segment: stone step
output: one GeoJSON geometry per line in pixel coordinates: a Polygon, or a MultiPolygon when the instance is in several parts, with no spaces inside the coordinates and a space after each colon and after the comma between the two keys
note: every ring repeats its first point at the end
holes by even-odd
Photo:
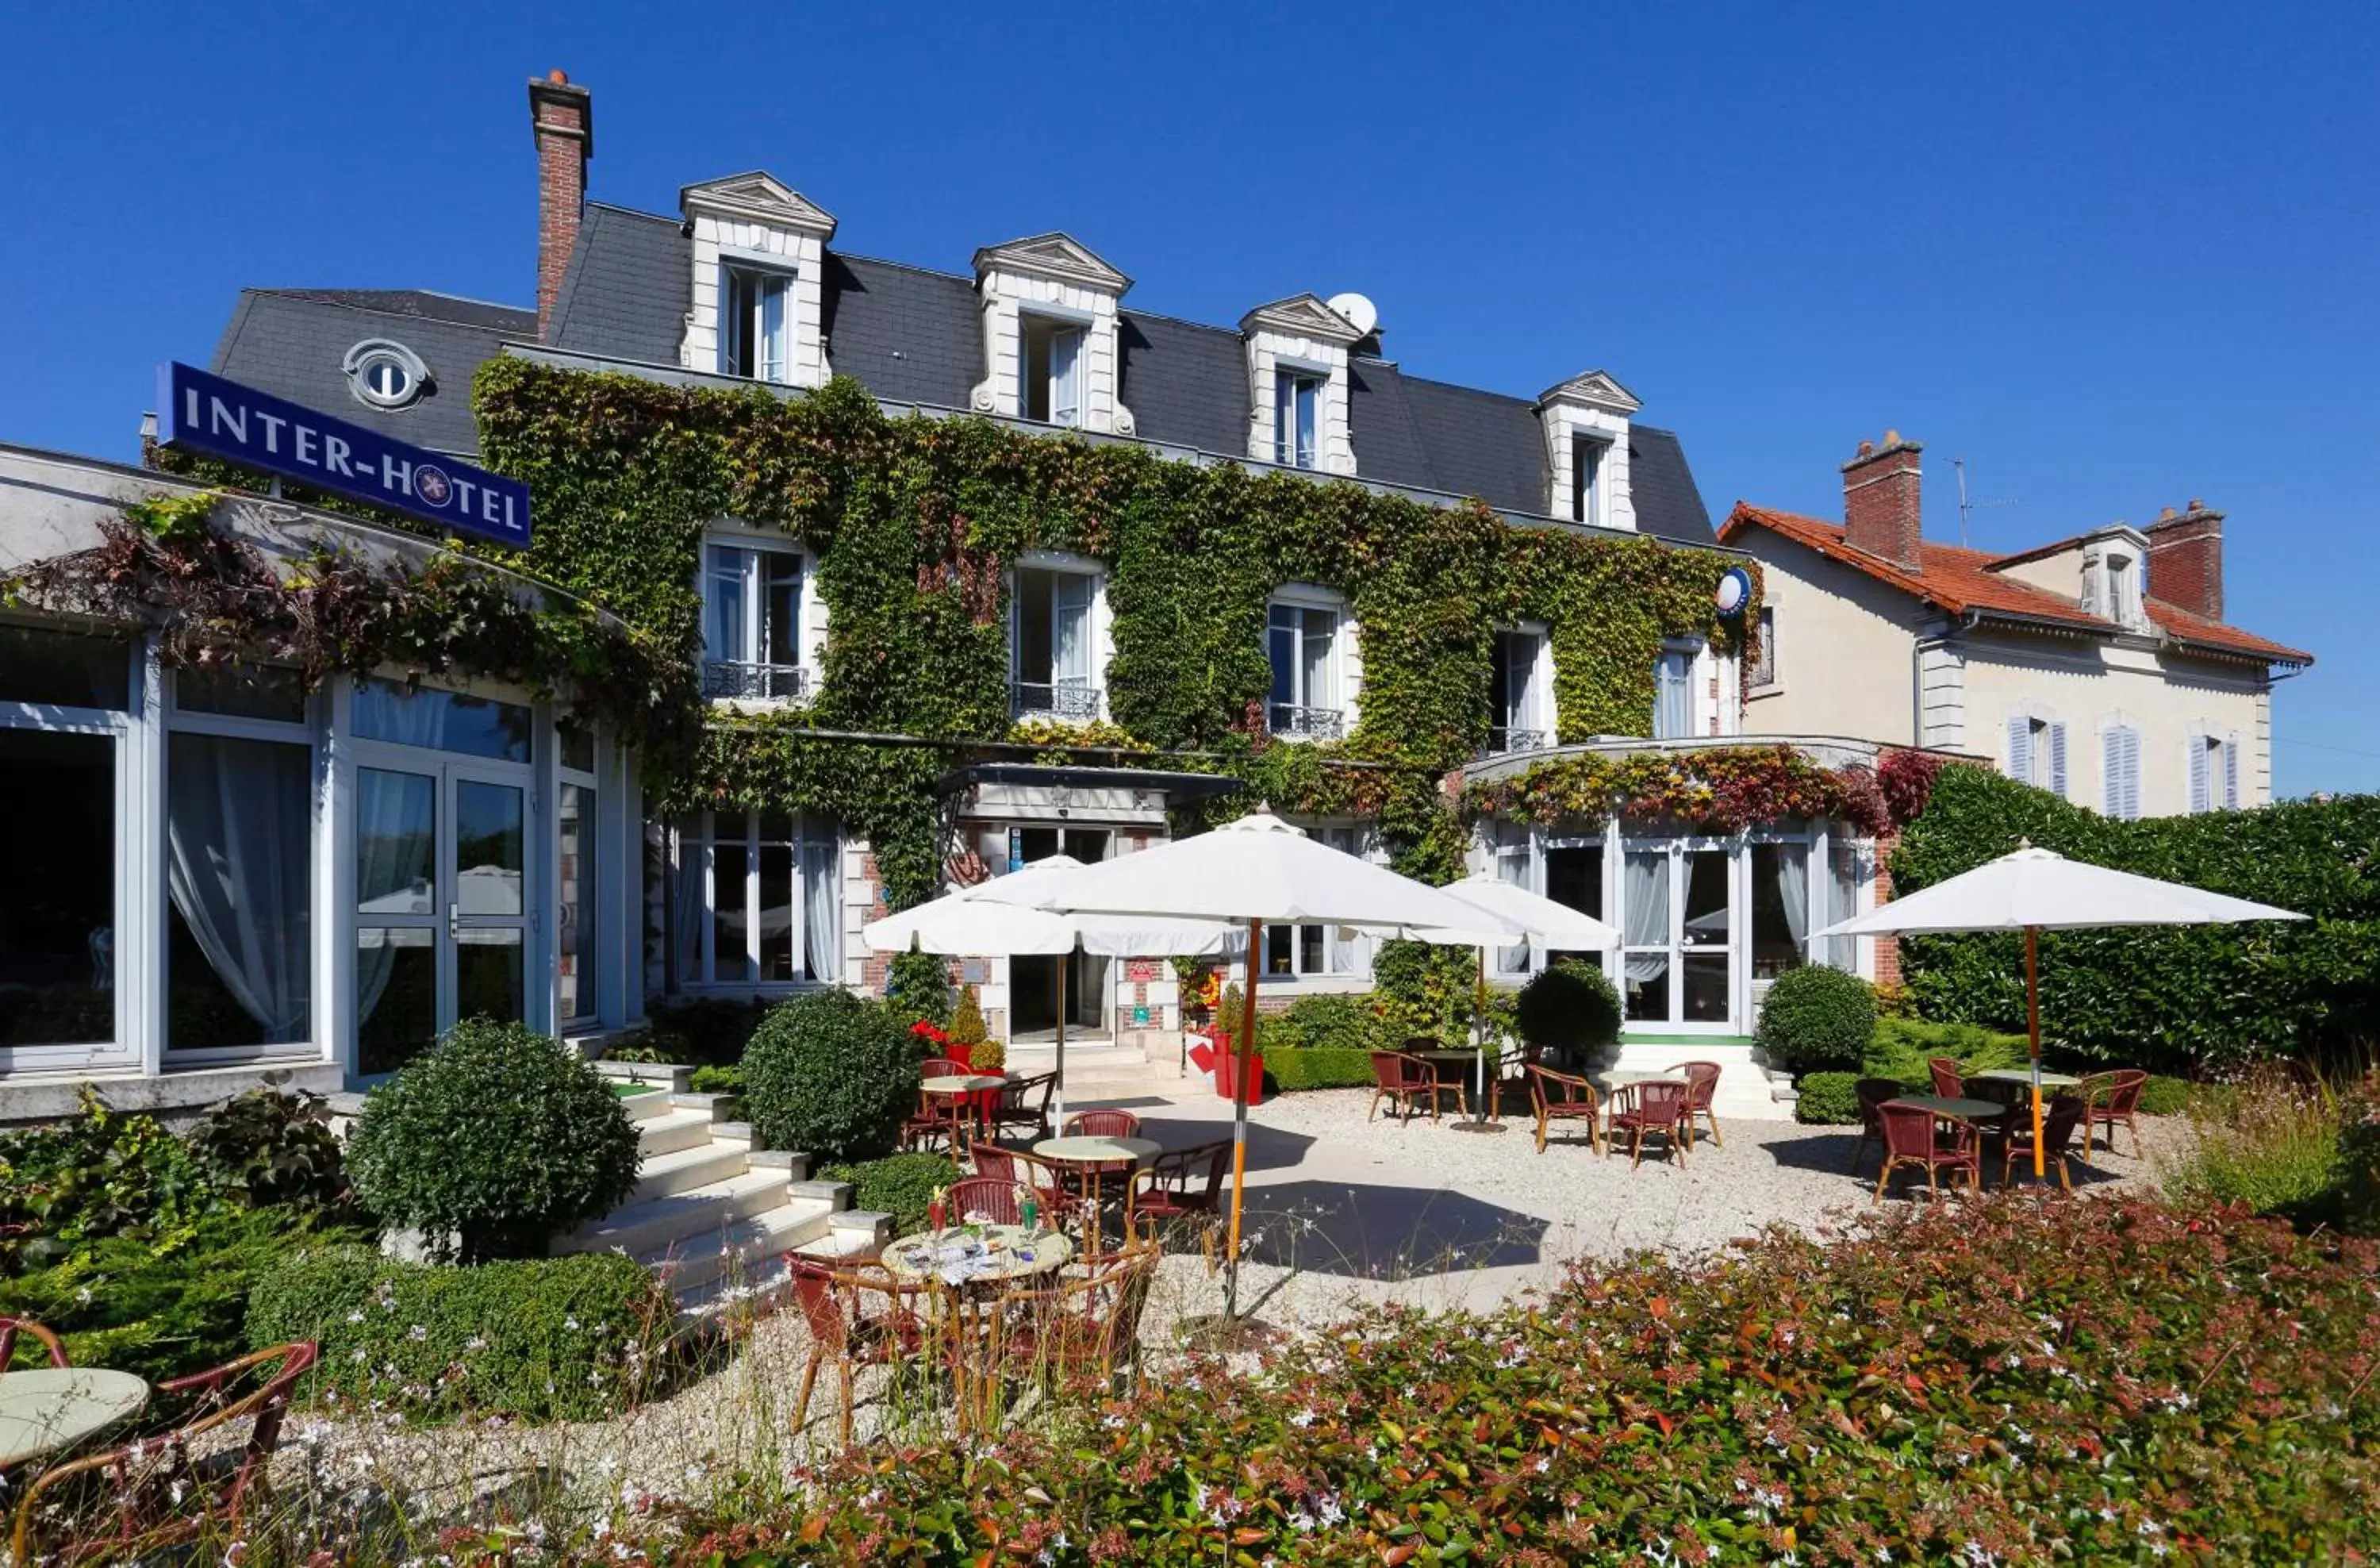
{"type": "Polygon", "coordinates": [[[726,1293],[783,1282],[783,1255],[827,1236],[834,1212],[823,1198],[798,1197],[705,1228],[702,1232],[637,1253],[638,1260],[655,1272],[678,1297],[682,1310],[702,1299],[714,1301],[726,1293]]]}
{"type": "Polygon", "coordinates": [[[747,1143],[714,1139],[681,1149],[645,1157],[640,1163],[638,1183],[628,1202],[634,1204],[667,1197],[731,1178],[749,1169],[749,1150],[747,1143]]]}
{"type": "Polygon", "coordinates": [[[711,1138],[712,1120],[709,1112],[672,1108],[638,1122],[640,1153],[647,1159],[708,1143],[711,1138]]]}
{"type": "Polygon", "coordinates": [[[643,1092],[628,1094],[620,1100],[623,1109],[631,1121],[639,1123],[668,1113],[673,1108],[672,1096],[665,1087],[657,1085],[643,1092]]]}
{"type": "Polygon", "coordinates": [[[793,1188],[788,1171],[765,1168],[745,1170],[729,1177],[665,1196],[631,1202],[564,1240],[562,1251],[595,1251],[617,1249],[638,1257],[677,1245],[683,1249],[696,1243],[715,1246],[719,1231],[787,1202],[793,1188]]]}

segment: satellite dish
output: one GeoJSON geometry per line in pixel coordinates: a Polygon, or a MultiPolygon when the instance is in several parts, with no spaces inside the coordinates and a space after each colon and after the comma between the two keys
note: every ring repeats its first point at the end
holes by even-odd
{"type": "Polygon", "coordinates": [[[1327,302],[1330,309],[1348,321],[1360,336],[1369,336],[1378,329],[1378,314],[1376,305],[1366,297],[1357,292],[1343,292],[1330,298],[1327,302]]]}

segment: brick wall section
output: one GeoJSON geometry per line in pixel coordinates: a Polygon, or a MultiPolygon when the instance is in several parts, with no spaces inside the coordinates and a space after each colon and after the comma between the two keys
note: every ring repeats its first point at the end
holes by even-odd
{"type": "Polygon", "coordinates": [[[1912,572],[1921,569],[1920,543],[1922,535],[1920,444],[1902,440],[1896,432],[1887,432],[1883,446],[1863,441],[1854,458],[1840,467],[1844,480],[1845,536],[1848,543],[1912,572]]]}
{"type": "Polygon", "coordinates": [[[2184,514],[2168,514],[2143,530],[2148,541],[2147,590],[2149,595],[2212,620],[2220,621],[2224,614],[2223,554],[2223,513],[2207,508],[2201,501],[2192,499],[2184,514]]]}
{"type": "MultiPolygon", "coordinates": [[[[1875,938],[1875,984],[1880,989],[1897,989],[1903,983],[1896,936],[1883,935],[1875,938]]],[[[1899,830],[1891,830],[1879,836],[1876,845],[1875,904],[1879,906],[1890,901],[1892,891],[1888,862],[1898,843],[1899,830]]]]}
{"type": "Polygon", "coordinates": [[[586,165],[592,153],[591,97],[588,90],[571,83],[557,70],[545,79],[529,80],[529,98],[539,168],[538,312],[540,339],[547,337],[552,308],[566,272],[581,222],[586,190],[586,165]]]}

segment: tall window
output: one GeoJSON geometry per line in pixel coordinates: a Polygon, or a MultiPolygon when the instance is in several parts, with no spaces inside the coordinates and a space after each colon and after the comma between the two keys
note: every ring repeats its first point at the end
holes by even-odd
{"type": "Polygon", "coordinates": [[[1657,686],[1653,736],[1657,739],[1690,738],[1694,733],[1693,679],[1697,650],[1687,647],[1675,647],[1664,650],[1657,665],[1657,686]]]}
{"type": "Polygon", "coordinates": [[[704,692],[707,697],[758,698],[797,698],[806,695],[806,675],[800,656],[803,561],[798,552],[769,544],[713,542],[704,545],[704,692]]]}
{"type": "Polygon", "coordinates": [[[1770,979],[1803,963],[1810,913],[1809,845],[1803,842],[1756,843],[1752,845],[1752,970],[1755,979],[1770,979]]]}
{"type": "Polygon", "coordinates": [[[1021,410],[1026,419],[1070,427],[1080,424],[1086,333],[1081,327],[1026,314],[1021,323],[1023,354],[1021,410]]]}
{"type": "Polygon", "coordinates": [[[1751,675],[1751,686],[1757,687],[1774,685],[1779,678],[1779,671],[1776,612],[1776,606],[1764,604],[1759,613],[1757,623],[1757,652],[1751,675]]]}
{"type": "Polygon", "coordinates": [[[2066,730],[2064,723],[2026,715],[2011,716],[2008,725],[2008,772],[2010,777],[2064,797],[2068,792],[2066,730]]]}
{"type": "Polygon", "coordinates": [[[2240,804],[2239,776],[2240,750],[2237,735],[2218,735],[2199,734],[2190,737],[2189,807],[2192,813],[2238,808],[2240,804]]]}
{"type": "Polygon", "coordinates": [[[841,893],[836,833],[831,822],[789,813],[716,811],[697,814],[681,824],[676,936],[678,978],[686,985],[772,985],[840,979],[842,965],[841,893]]]}
{"type": "Polygon", "coordinates": [[[2141,816],[2140,760],[2141,742],[2139,731],[2126,724],[2109,725],[2102,734],[2103,814],[2120,820],[2135,820],[2141,816]]]}
{"type": "Polygon", "coordinates": [[[1022,567],[1017,570],[1012,602],[1013,714],[1017,717],[1046,715],[1070,721],[1096,720],[1099,710],[1099,692],[1092,661],[1092,612],[1098,583],[1094,574],[1076,570],[1022,567]]]}
{"type": "Polygon", "coordinates": [[[730,265],[722,267],[720,373],[782,384],[790,379],[789,294],[791,279],[784,273],[762,268],[730,265]]]}
{"type": "Polygon", "coordinates": [[[1495,634],[1495,662],[1491,678],[1491,723],[1488,750],[1499,753],[1540,749],[1550,742],[1545,671],[1547,636],[1536,631],[1500,631],[1495,634]]]}
{"type": "Polygon", "coordinates": [[[1281,370],[1276,379],[1275,461],[1283,466],[1310,469],[1317,468],[1318,410],[1324,382],[1322,377],[1308,373],[1281,370]]]}
{"type": "Polygon", "coordinates": [[[1608,444],[1596,438],[1580,435],[1572,437],[1572,517],[1576,521],[1592,526],[1601,526],[1604,520],[1601,495],[1601,474],[1608,444]]]}
{"type": "Polygon", "coordinates": [[[559,744],[557,962],[558,1017],[565,1023],[592,1019],[599,1012],[598,926],[600,874],[596,749],[592,732],[566,719],[556,725],[559,744]]]}
{"type": "Polygon", "coordinates": [[[2111,551],[2085,562],[2082,607],[2088,614],[2100,614],[2125,626],[2136,625],[2141,620],[2137,562],[2129,554],[2111,551]]]}
{"type": "MultiPolygon", "coordinates": [[[[1369,970],[1369,946],[1364,938],[1342,935],[1342,928],[1320,924],[1269,925],[1266,930],[1265,973],[1281,977],[1361,975],[1369,970]]],[[[1354,827],[1307,828],[1308,835],[1318,843],[1351,855],[1364,854],[1364,830],[1354,827]]]]}
{"type": "Polygon", "coordinates": [[[1272,679],[1268,724],[1275,735],[1336,739],[1345,728],[1339,677],[1340,613],[1335,609],[1292,603],[1277,603],[1270,609],[1269,643],[1272,679]]]}

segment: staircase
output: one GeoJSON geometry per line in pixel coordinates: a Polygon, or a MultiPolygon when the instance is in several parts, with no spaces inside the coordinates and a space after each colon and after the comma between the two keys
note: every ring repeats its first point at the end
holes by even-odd
{"type": "MultiPolygon", "coordinates": [[[[1180,1071],[1182,1055],[1174,1036],[1167,1036],[1162,1042],[1141,1047],[1108,1043],[1082,1044],[1070,1040],[1066,1050],[1064,1084],[1068,1112],[1121,1100],[1160,1096],[1173,1097],[1213,1090],[1193,1066],[1185,1078],[1180,1071]]],[[[1026,1076],[1053,1071],[1056,1064],[1054,1045],[1046,1043],[1011,1044],[1007,1048],[1004,1070],[1026,1076]]]]}
{"type": "Polygon", "coordinates": [[[1756,1049],[1746,1041],[1722,1039],[1633,1041],[1623,1039],[1614,1067],[1633,1071],[1659,1071],[1691,1060],[1717,1063],[1722,1070],[1713,1099],[1713,1111],[1722,1123],[1730,1118],[1765,1121],[1792,1121],[1795,1094],[1789,1073],[1772,1072],[1756,1060],[1756,1049]]]}
{"type": "Polygon", "coordinates": [[[809,1179],[809,1155],[755,1148],[749,1124],[721,1119],[723,1097],[686,1091],[691,1069],[658,1064],[601,1062],[596,1068],[625,1093],[622,1105],[638,1132],[641,1156],[638,1183],[625,1204],[555,1244],[557,1252],[620,1250],[656,1271],[688,1311],[698,1311],[732,1291],[764,1290],[783,1282],[788,1251],[831,1259],[873,1255],[890,1239],[890,1216],[850,1209],[850,1185],[809,1179]]]}

